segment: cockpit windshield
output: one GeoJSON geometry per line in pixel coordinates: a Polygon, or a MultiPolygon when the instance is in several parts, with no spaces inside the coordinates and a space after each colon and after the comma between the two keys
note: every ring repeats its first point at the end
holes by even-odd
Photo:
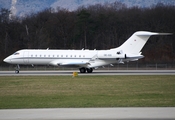
{"type": "Polygon", "coordinates": [[[19,53],[17,52],[12,55],[19,55],[19,53]]]}

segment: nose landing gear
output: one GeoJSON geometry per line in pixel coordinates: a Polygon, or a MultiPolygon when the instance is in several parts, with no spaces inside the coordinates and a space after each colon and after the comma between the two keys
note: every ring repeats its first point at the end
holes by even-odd
{"type": "Polygon", "coordinates": [[[18,74],[19,72],[20,67],[18,63],[17,66],[15,68],[15,73],[18,74]]]}

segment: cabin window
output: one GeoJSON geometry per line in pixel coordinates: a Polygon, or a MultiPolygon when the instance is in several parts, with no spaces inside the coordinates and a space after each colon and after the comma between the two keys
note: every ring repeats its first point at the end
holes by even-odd
{"type": "Polygon", "coordinates": [[[63,55],[60,56],[63,57],[63,55]]]}
{"type": "Polygon", "coordinates": [[[73,56],[76,57],[76,56],[77,55],[73,56]]]}
{"type": "Polygon", "coordinates": [[[65,56],[68,57],[68,55],[65,56]]]}
{"type": "Polygon", "coordinates": [[[56,56],[59,57],[59,55],[56,56]]]}
{"type": "Polygon", "coordinates": [[[72,55],[69,56],[72,57],[72,55]]]}
{"type": "Polygon", "coordinates": [[[78,56],[81,57],[81,55],[78,56]]]}

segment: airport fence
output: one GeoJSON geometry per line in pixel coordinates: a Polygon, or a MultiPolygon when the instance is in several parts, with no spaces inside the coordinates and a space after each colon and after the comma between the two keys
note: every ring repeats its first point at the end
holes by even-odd
{"type": "MultiPolygon", "coordinates": [[[[96,69],[103,70],[172,70],[174,69],[175,71],[175,65],[173,64],[166,63],[162,64],[154,63],[145,64],[135,63],[127,63],[123,64],[116,64],[100,67],[96,69]]],[[[77,70],[77,68],[75,67],[67,67],[57,66],[59,67],[53,66],[41,66],[35,65],[37,66],[24,65],[20,65],[20,70],[33,71],[43,71],[54,70],[52,71],[61,70],[77,70]]],[[[14,65],[1,65],[0,67],[0,71],[12,71],[17,67],[14,65]]]]}

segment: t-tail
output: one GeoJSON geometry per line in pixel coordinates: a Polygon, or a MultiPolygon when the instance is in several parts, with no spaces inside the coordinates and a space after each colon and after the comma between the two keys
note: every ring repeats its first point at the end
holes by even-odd
{"type": "Polygon", "coordinates": [[[170,35],[173,33],[158,33],[154,32],[142,31],[137,31],[139,32],[135,32],[128,40],[123,43],[120,47],[112,49],[110,50],[116,50],[117,52],[117,57],[118,55],[117,60],[120,62],[118,63],[122,63],[126,61],[134,61],[140,59],[144,57],[145,56],[141,55],[141,51],[144,46],[150,37],[154,35],[170,35]]]}
{"type": "Polygon", "coordinates": [[[134,55],[140,54],[141,51],[144,46],[150,37],[150,36],[157,35],[170,35],[173,33],[161,33],[151,32],[143,31],[140,31],[136,32],[126,41],[119,47],[123,52],[127,52],[131,54],[136,54],[134,55]]]}

